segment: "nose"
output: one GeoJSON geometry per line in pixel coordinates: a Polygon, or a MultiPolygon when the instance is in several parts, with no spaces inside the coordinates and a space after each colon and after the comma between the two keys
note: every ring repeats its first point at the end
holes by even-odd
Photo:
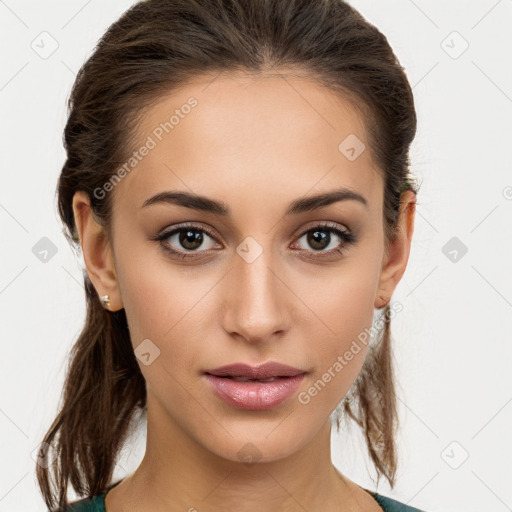
{"type": "Polygon", "coordinates": [[[246,258],[243,252],[235,255],[225,297],[223,321],[225,330],[232,336],[236,336],[250,343],[262,343],[274,340],[276,336],[280,336],[290,328],[290,301],[294,294],[286,287],[286,277],[282,268],[271,258],[270,250],[261,252],[256,259],[246,258]]]}

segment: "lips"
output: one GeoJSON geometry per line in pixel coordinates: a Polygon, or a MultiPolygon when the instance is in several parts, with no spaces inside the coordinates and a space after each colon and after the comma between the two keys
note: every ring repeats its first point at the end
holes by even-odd
{"type": "Polygon", "coordinates": [[[203,372],[206,381],[215,395],[223,401],[235,408],[249,410],[265,410],[275,407],[289,399],[297,390],[308,371],[303,370],[275,362],[269,362],[255,367],[244,363],[237,363],[207,370],[203,372]]]}
{"type": "Polygon", "coordinates": [[[279,379],[287,377],[293,377],[307,373],[305,370],[298,369],[293,367],[275,362],[269,362],[259,366],[253,366],[243,363],[236,363],[213,369],[207,369],[204,373],[218,377],[229,378],[241,382],[246,382],[250,380],[264,382],[272,382],[279,379]]]}
{"type": "Polygon", "coordinates": [[[204,376],[210,388],[216,396],[234,408],[247,410],[260,411],[276,407],[287,400],[295,393],[308,372],[285,365],[273,362],[255,367],[242,363],[237,363],[205,371],[204,376]]]}

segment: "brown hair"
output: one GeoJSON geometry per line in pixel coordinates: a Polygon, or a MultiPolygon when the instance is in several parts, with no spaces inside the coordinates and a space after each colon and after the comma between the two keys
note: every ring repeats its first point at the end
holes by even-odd
{"type": "MultiPolygon", "coordinates": [[[[136,123],[141,113],[157,99],[202,74],[223,72],[264,73],[272,69],[295,69],[349,98],[364,115],[371,150],[384,179],[384,227],[386,244],[392,239],[397,223],[402,191],[409,189],[417,193],[409,176],[409,147],[416,132],[416,117],[412,91],[404,72],[383,34],[343,0],[145,0],[135,4],[110,26],[78,73],[69,98],[69,113],[64,135],[64,144],[67,154],[57,186],[59,214],[64,224],[64,234],[73,247],[79,247],[71,200],[79,189],[89,195],[93,212],[111,235],[112,193],[99,200],[93,192],[106,183],[127,158],[127,149],[136,139],[136,123]]],[[[52,464],[36,466],[36,476],[48,508],[68,506],[67,491],[70,482],[78,495],[92,496],[104,492],[110,483],[116,462],[136,412],[146,411],[145,381],[134,355],[124,310],[113,312],[104,309],[88,276],[84,270],[87,314],[84,328],[72,348],[59,413],[43,439],[41,452],[52,464]]],[[[394,439],[397,417],[390,349],[389,307],[383,308],[386,321],[379,343],[370,350],[362,370],[354,384],[351,403],[345,401],[343,408],[362,428],[370,455],[380,476],[384,474],[393,488],[397,466],[394,439]]]]}

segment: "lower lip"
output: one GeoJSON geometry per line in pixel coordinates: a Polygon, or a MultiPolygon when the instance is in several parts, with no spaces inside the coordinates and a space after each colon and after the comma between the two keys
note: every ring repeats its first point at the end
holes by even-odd
{"type": "Polygon", "coordinates": [[[214,393],[221,399],[230,405],[236,408],[248,410],[267,410],[280,404],[290,397],[297,389],[305,376],[305,374],[301,374],[293,377],[284,377],[274,381],[270,382],[247,381],[243,382],[228,378],[219,377],[208,374],[204,375],[212,387],[214,393]]]}

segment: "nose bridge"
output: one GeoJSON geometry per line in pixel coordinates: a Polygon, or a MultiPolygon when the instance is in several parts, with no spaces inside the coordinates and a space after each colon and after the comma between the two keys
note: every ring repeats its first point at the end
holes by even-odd
{"type": "Polygon", "coordinates": [[[237,247],[231,279],[229,298],[225,328],[232,333],[236,332],[249,341],[264,340],[275,332],[286,328],[283,322],[285,318],[286,298],[283,294],[283,284],[277,276],[275,268],[279,266],[273,258],[271,248],[265,248],[252,237],[248,237],[237,247]]]}

